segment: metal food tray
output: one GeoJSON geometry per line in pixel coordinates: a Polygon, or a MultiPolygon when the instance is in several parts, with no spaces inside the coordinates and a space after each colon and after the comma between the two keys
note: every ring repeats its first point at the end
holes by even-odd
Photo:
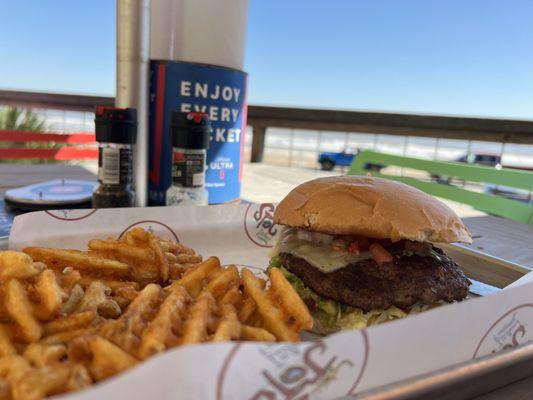
{"type": "MultiPolygon", "coordinates": [[[[466,399],[481,395],[516,382],[528,377],[533,377],[533,343],[528,343],[512,349],[454,365],[442,369],[348,396],[341,399],[359,400],[416,399],[466,399]]],[[[462,267],[468,277],[477,281],[499,288],[503,288],[531,271],[529,268],[482,253],[460,245],[442,245],[441,247],[462,267]]],[[[517,391],[513,391],[514,395],[530,393],[533,383],[530,387],[517,386],[517,391]]],[[[0,237],[0,251],[8,248],[8,237],[0,237]]]]}

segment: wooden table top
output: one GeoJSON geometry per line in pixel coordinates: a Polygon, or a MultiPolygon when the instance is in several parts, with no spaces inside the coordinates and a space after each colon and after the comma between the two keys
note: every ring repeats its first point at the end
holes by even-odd
{"type": "Polygon", "coordinates": [[[75,179],[96,181],[96,176],[88,170],[80,166],[75,165],[55,164],[0,164],[0,197],[3,197],[6,190],[16,187],[23,186],[56,179],[75,179]]]}
{"type": "Polygon", "coordinates": [[[467,246],[486,253],[533,269],[533,225],[526,224],[498,217],[488,216],[478,217],[465,218],[464,220],[471,232],[473,239],[473,244],[467,246]]]}

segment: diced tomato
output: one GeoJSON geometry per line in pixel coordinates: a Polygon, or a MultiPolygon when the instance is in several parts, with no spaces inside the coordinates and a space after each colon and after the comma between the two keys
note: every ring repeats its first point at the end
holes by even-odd
{"type": "Polygon", "coordinates": [[[369,250],[377,264],[380,265],[384,263],[391,262],[393,258],[391,254],[381,245],[378,243],[372,243],[369,248],[369,250]]]}
{"type": "Polygon", "coordinates": [[[348,248],[348,252],[358,255],[360,253],[359,249],[359,245],[358,241],[354,241],[352,242],[351,242],[348,248]]]}

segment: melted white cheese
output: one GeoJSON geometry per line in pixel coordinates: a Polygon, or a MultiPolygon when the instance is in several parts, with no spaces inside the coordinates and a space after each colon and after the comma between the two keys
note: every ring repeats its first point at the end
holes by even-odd
{"type": "Polygon", "coordinates": [[[349,265],[371,257],[370,252],[363,252],[356,254],[345,251],[337,251],[333,250],[330,244],[305,240],[300,239],[293,228],[282,232],[282,233],[276,246],[273,250],[273,256],[282,253],[289,253],[295,256],[303,259],[324,273],[329,273],[349,265]]]}

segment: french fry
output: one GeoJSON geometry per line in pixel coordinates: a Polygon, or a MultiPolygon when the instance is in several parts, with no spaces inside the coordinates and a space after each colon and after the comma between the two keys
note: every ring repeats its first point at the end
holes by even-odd
{"type": "Polygon", "coordinates": [[[227,292],[229,288],[239,283],[240,281],[240,277],[237,269],[234,265],[222,270],[223,272],[214,279],[209,282],[207,286],[207,290],[211,292],[214,297],[217,298],[221,297],[227,292]]]}
{"type": "Polygon", "coordinates": [[[203,262],[197,267],[186,272],[184,276],[179,280],[174,283],[181,285],[186,288],[189,293],[194,297],[197,296],[201,289],[202,284],[204,280],[213,269],[220,268],[220,261],[215,257],[211,257],[203,262]]]}
{"type": "Polygon", "coordinates": [[[139,227],[136,227],[132,229],[125,233],[124,238],[125,241],[134,245],[137,244],[146,243],[150,234],[149,232],[139,227]]]}
{"type": "Polygon", "coordinates": [[[177,260],[178,260],[176,255],[170,252],[166,251],[167,252],[163,252],[163,255],[168,263],[170,264],[174,264],[178,262],[177,260]]]}
{"type": "Polygon", "coordinates": [[[180,244],[178,243],[172,242],[169,240],[159,238],[159,245],[163,253],[167,253],[174,254],[178,253],[179,251],[180,244]]]}
{"type": "Polygon", "coordinates": [[[112,290],[99,281],[95,281],[87,288],[82,299],[81,299],[76,308],[76,312],[80,312],[90,310],[95,311],[100,315],[107,318],[116,318],[121,315],[121,310],[118,304],[110,296],[112,290]]]}
{"type": "MultiPolygon", "coordinates": [[[[165,239],[159,239],[159,243],[161,248],[163,252],[168,252],[172,253],[176,255],[183,254],[195,255],[197,253],[193,249],[179,242],[175,242],[165,239]]],[[[201,262],[201,256],[197,255],[200,259],[201,262]]]]}
{"type": "Polygon", "coordinates": [[[249,341],[260,341],[275,342],[277,338],[272,334],[266,330],[258,327],[254,327],[246,325],[243,325],[241,331],[241,339],[249,341]]]}
{"type": "Polygon", "coordinates": [[[2,357],[10,355],[17,354],[17,352],[15,346],[14,346],[9,333],[8,330],[4,325],[0,325],[0,356],[2,357]]]}
{"type": "Polygon", "coordinates": [[[66,346],[62,344],[46,345],[41,344],[37,343],[32,343],[27,346],[24,352],[24,357],[34,366],[40,368],[54,364],[59,362],[62,358],[66,356],[67,351],[66,346]]]}
{"type": "Polygon", "coordinates": [[[43,262],[50,268],[62,270],[67,267],[72,267],[84,271],[84,270],[102,274],[123,277],[128,277],[131,273],[131,267],[127,264],[117,261],[96,256],[77,250],[69,250],[49,248],[32,247],[28,247],[22,250],[35,260],[43,262]]]}
{"type": "Polygon", "coordinates": [[[160,286],[156,284],[149,284],[144,288],[130,305],[121,318],[132,330],[136,335],[141,333],[140,329],[143,324],[143,318],[151,313],[153,314],[155,311],[154,309],[161,299],[162,290],[160,286]]]}
{"type": "Polygon", "coordinates": [[[254,313],[256,310],[256,304],[252,298],[247,295],[245,295],[242,301],[241,307],[239,311],[239,319],[242,323],[246,323],[254,313]]]}
{"type": "Polygon", "coordinates": [[[241,300],[242,296],[242,295],[238,286],[234,286],[225,293],[224,294],[220,300],[220,305],[229,304],[235,305],[241,300]]]}
{"type": "Polygon", "coordinates": [[[66,391],[72,391],[79,390],[86,387],[90,386],[92,384],[92,380],[89,372],[83,364],[79,363],[72,366],[69,379],[66,385],[66,391]]]}
{"type": "Polygon", "coordinates": [[[242,271],[243,277],[243,282],[246,291],[255,302],[257,306],[257,309],[263,320],[264,326],[266,329],[275,335],[277,339],[284,341],[289,341],[294,342],[299,340],[299,336],[297,332],[291,330],[285,321],[282,313],[279,308],[275,305],[267,295],[261,288],[258,278],[253,275],[247,268],[242,271]]]}
{"type": "Polygon", "coordinates": [[[71,267],[68,267],[63,269],[60,273],[57,273],[56,277],[58,280],[61,287],[65,292],[69,293],[76,285],[80,283],[81,279],[81,275],[79,271],[71,267]]]}
{"type": "Polygon", "coordinates": [[[149,284],[143,289],[132,303],[128,307],[121,317],[115,321],[106,321],[99,330],[100,335],[117,345],[131,354],[135,354],[140,344],[140,338],[147,324],[146,320],[155,315],[156,307],[161,300],[162,290],[160,286],[155,284],[149,284]]]}
{"type": "Polygon", "coordinates": [[[32,400],[40,399],[48,395],[59,393],[65,390],[67,384],[69,379],[71,366],[66,364],[59,364],[61,365],[49,366],[42,368],[29,370],[13,383],[12,388],[13,400],[32,400]]]}
{"type": "Polygon", "coordinates": [[[150,250],[146,248],[138,247],[134,246],[111,239],[105,240],[101,240],[95,239],[89,241],[88,246],[91,250],[98,252],[110,252],[122,257],[122,258],[129,259],[139,262],[145,262],[151,259],[153,255],[150,250]]]}
{"type": "Polygon", "coordinates": [[[81,328],[81,329],[65,331],[60,332],[44,337],[40,342],[41,344],[48,345],[65,343],[68,343],[75,338],[79,337],[86,334],[91,331],[86,328],[81,328]]]}
{"type": "Polygon", "coordinates": [[[0,400],[10,400],[11,398],[11,387],[10,383],[6,380],[0,378],[0,400]]]}
{"type": "Polygon", "coordinates": [[[210,316],[215,306],[215,301],[212,295],[209,291],[203,291],[196,301],[191,307],[190,314],[184,324],[182,342],[182,344],[190,344],[199,343],[205,341],[207,337],[207,330],[210,316]]]}
{"type": "Polygon", "coordinates": [[[130,286],[124,286],[126,287],[121,287],[117,289],[113,290],[113,298],[119,305],[122,310],[126,308],[137,296],[140,293],[134,287],[130,286]]]}
{"type": "Polygon", "coordinates": [[[10,316],[17,324],[25,341],[30,342],[34,342],[39,340],[42,334],[42,328],[33,315],[31,305],[26,292],[21,283],[16,280],[12,279],[7,282],[5,303],[7,311],[10,316]]]}
{"type": "Polygon", "coordinates": [[[173,263],[175,264],[170,263],[172,264],[169,264],[169,279],[174,281],[180,279],[186,270],[187,268],[181,264],[173,263]]]}
{"type": "Polygon", "coordinates": [[[63,304],[61,308],[61,314],[65,315],[66,314],[70,314],[75,311],[81,301],[84,296],[85,292],[79,284],[76,284],[71,290],[67,300],[63,304]]]}
{"type": "Polygon", "coordinates": [[[237,339],[241,336],[241,325],[237,317],[235,309],[232,305],[228,304],[223,304],[221,312],[221,317],[217,328],[213,337],[213,342],[227,341],[237,339]]]}
{"type": "Polygon", "coordinates": [[[159,273],[159,277],[162,282],[167,282],[169,275],[169,266],[168,262],[164,256],[162,251],[159,245],[159,243],[153,235],[149,235],[148,244],[149,248],[153,251],[154,255],[155,262],[158,267],[159,273]]]}
{"type": "Polygon", "coordinates": [[[171,337],[173,336],[172,329],[181,318],[180,314],[184,311],[187,304],[191,299],[185,288],[178,285],[172,287],[170,293],[162,303],[156,316],[147,326],[142,335],[139,351],[140,358],[144,359],[165,349],[171,337]]]}
{"type": "Polygon", "coordinates": [[[23,356],[17,355],[8,355],[0,358],[0,378],[7,379],[10,383],[17,380],[28,371],[32,369],[28,361],[23,356]]]}
{"type": "Polygon", "coordinates": [[[92,336],[89,341],[89,346],[93,357],[90,368],[91,374],[98,380],[103,379],[110,376],[132,367],[137,363],[137,360],[126,352],[104,338],[97,336],[92,336]]]}
{"type": "Polygon", "coordinates": [[[36,286],[36,290],[40,299],[41,308],[43,312],[43,318],[48,319],[57,314],[62,306],[62,302],[66,295],[57,282],[55,274],[52,270],[45,270],[39,275],[36,286]]]}
{"type": "Polygon", "coordinates": [[[0,251],[0,280],[17,279],[26,279],[37,275],[44,269],[44,265],[40,263],[34,263],[31,257],[23,253],[12,251],[0,251]]]}
{"type": "Polygon", "coordinates": [[[92,283],[96,281],[100,282],[114,291],[118,289],[125,288],[132,288],[136,290],[140,289],[139,283],[134,281],[129,281],[109,279],[97,277],[99,278],[88,276],[82,276],[80,283],[81,283],[82,287],[88,287],[92,283]]]}
{"type": "Polygon", "coordinates": [[[196,264],[201,262],[202,261],[202,257],[198,255],[194,254],[181,253],[183,254],[178,254],[174,257],[176,257],[176,262],[180,264],[196,264]]]}
{"type": "Polygon", "coordinates": [[[56,319],[47,323],[43,327],[43,331],[45,336],[52,335],[61,332],[75,330],[83,328],[89,326],[97,316],[95,309],[85,311],[69,315],[68,316],[56,319]]]}
{"type": "Polygon", "coordinates": [[[272,268],[269,273],[271,284],[270,290],[272,290],[280,300],[281,305],[292,318],[305,330],[310,330],[313,325],[313,319],[306,305],[278,268],[272,268]]]}
{"type": "Polygon", "coordinates": [[[87,333],[74,338],[68,342],[67,347],[67,356],[68,360],[74,363],[80,363],[84,365],[89,368],[92,358],[92,354],[90,349],[89,342],[93,334],[87,333]]]}

